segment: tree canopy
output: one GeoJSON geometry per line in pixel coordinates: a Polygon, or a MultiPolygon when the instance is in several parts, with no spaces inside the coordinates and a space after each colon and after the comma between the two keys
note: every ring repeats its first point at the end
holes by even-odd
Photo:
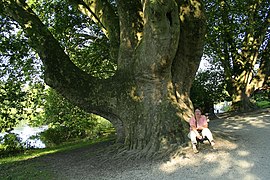
{"type": "MultiPolygon", "coordinates": [[[[205,34],[207,29],[205,52],[214,61],[220,61],[224,72],[223,76],[218,72],[201,73],[196,80],[205,82],[197,85],[195,80],[194,86],[204,90],[195,94],[205,94],[215,87],[219,95],[224,84],[219,81],[218,77],[224,77],[227,90],[232,98],[235,106],[247,110],[250,106],[249,98],[253,91],[269,83],[269,1],[245,1],[239,0],[221,1],[177,0],[145,0],[141,1],[127,0],[79,0],[60,1],[12,0],[0,0],[0,14],[1,20],[0,24],[1,77],[1,101],[2,121],[9,123],[7,112],[13,107],[22,110],[26,97],[22,85],[32,82],[38,82],[43,78],[46,84],[53,88],[71,102],[87,112],[97,114],[111,121],[117,132],[117,141],[124,145],[124,149],[131,150],[137,150],[143,154],[152,155],[160,151],[169,152],[187,141],[186,135],[189,127],[186,122],[192,114],[193,105],[190,99],[190,90],[203,53],[205,34]],[[204,78],[214,78],[217,86],[210,86],[204,78]],[[255,70],[255,64],[260,68],[255,70]]],[[[13,127],[14,123],[1,127],[7,129],[13,127]]],[[[216,96],[210,97],[208,92],[208,99],[215,101],[216,96]]]]}
{"type": "Polygon", "coordinates": [[[195,107],[201,107],[204,113],[210,113],[211,116],[214,117],[214,104],[221,102],[221,101],[230,100],[230,99],[225,89],[225,83],[223,73],[223,71],[219,69],[215,69],[213,65],[212,68],[201,71],[203,70],[201,70],[197,72],[195,79],[192,85],[191,92],[191,99],[195,107]]]}
{"type": "Polygon", "coordinates": [[[233,104],[237,110],[247,110],[251,108],[251,105],[249,99],[251,95],[255,90],[267,85],[269,85],[269,79],[270,66],[269,62],[270,20],[270,4],[268,0],[256,1],[231,0],[227,1],[208,1],[206,6],[208,21],[207,41],[206,46],[206,52],[215,62],[220,61],[224,70],[224,74],[227,90],[233,100],[233,104]]]}
{"type": "Polygon", "coordinates": [[[183,1],[169,0],[165,2],[160,0],[146,0],[142,1],[126,0],[111,1],[107,0],[77,1],[30,1],[0,0],[2,18],[9,18],[10,22],[18,24],[25,34],[27,42],[35,51],[42,61],[44,72],[43,78],[47,84],[73,103],[88,112],[100,115],[112,122],[117,131],[117,141],[123,143],[125,150],[138,150],[141,154],[153,155],[160,151],[166,154],[187,141],[186,135],[188,130],[187,120],[192,114],[192,104],[189,98],[189,92],[202,55],[205,30],[205,20],[203,3],[195,0],[183,1]],[[99,64],[105,72],[101,77],[95,68],[98,59],[102,59],[99,64]],[[97,42],[93,47],[92,42],[97,42]]]}

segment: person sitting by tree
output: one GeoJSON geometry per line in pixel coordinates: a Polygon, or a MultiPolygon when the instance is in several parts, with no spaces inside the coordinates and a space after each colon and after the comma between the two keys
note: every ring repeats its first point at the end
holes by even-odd
{"type": "Polygon", "coordinates": [[[208,124],[206,116],[202,115],[201,109],[196,107],[194,112],[195,116],[191,118],[189,122],[190,126],[190,131],[188,135],[188,136],[191,140],[192,146],[194,152],[197,153],[199,152],[197,148],[197,140],[201,140],[205,138],[207,138],[209,141],[212,147],[216,144],[215,143],[211,132],[208,127],[208,124]]]}

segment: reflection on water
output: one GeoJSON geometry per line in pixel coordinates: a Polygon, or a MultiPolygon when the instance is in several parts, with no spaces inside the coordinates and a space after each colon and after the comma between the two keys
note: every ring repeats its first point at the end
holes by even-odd
{"type": "MultiPolygon", "coordinates": [[[[22,142],[27,142],[28,145],[35,148],[45,148],[45,144],[39,139],[29,139],[31,136],[36,135],[41,132],[47,129],[48,128],[47,126],[37,127],[31,127],[27,125],[23,125],[19,127],[15,127],[13,131],[10,132],[20,135],[19,136],[22,140],[22,142]]],[[[8,133],[0,133],[0,136],[3,136],[8,133]]]]}

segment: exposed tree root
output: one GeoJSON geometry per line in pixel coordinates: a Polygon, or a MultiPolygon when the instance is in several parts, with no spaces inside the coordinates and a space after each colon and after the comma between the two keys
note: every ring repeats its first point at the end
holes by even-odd
{"type": "Polygon", "coordinates": [[[122,144],[113,144],[99,151],[97,155],[101,158],[100,165],[108,163],[112,161],[122,163],[123,159],[126,162],[142,162],[146,161],[150,162],[155,161],[166,161],[176,157],[185,155],[185,152],[183,151],[187,146],[187,144],[183,144],[181,145],[177,144],[173,144],[169,147],[165,149],[161,149],[160,151],[154,152],[153,150],[145,148],[146,149],[139,150],[129,149],[122,144]]]}

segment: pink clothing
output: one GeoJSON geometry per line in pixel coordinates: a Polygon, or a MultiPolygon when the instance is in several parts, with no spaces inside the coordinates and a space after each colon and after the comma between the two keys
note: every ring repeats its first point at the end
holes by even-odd
{"type": "Polygon", "coordinates": [[[192,131],[192,127],[191,126],[194,126],[198,128],[203,127],[205,125],[207,125],[207,120],[206,116],[202,115],[201,114],[201,118],[197,121],[197,124],[196,121],[195,117],[192,117],[189,122],[190,125],[190,131],[192,131]]]}

